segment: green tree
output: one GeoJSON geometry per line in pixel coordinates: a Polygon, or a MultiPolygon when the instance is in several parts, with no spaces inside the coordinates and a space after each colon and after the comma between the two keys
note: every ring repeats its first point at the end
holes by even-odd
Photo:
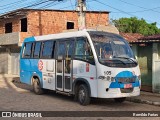
{"type": "Polygon", "coordinates": [[[156,27],[157,23],[155,22],[150,24],[148,23],[143,19],[137,19],[136,17],[133,17],[129,18],[121,18],[118,20],[112,20],[112,21],[119,30],[120,32],[129,33],[139,33],[146,36],[149,35],[159,34],[160,33],[160,29],[156,27]]]}

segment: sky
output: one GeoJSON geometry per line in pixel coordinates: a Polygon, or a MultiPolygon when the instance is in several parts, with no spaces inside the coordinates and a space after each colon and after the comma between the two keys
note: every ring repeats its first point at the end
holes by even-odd
{"type": "MultiPolygon", "coordinates": [[[[86,0],[87,10],[90,11],[109,11],[110,13],[110,19],[118,19],[124,17],[128,17],[126,18],[132,17],[136,17],[139,19],[143,18],[144,19],[149,23],[157,22],[157,27],[160,28],[160,0],[86,0]]],[[[21,8],[25,8],[44,9],[54,9],[71,10],[75,10],[76,6],[76,1],[78,0],[65,0],[57,2],[57,0],[55,3],[55,0],[0,0],[0,15],[3,14],[7,13],[7,12],[21,8]]]]}

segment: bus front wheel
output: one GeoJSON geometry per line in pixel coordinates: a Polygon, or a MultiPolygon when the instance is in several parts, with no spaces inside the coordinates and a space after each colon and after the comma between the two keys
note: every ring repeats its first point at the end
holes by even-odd
{"type": "Polygon", "coordinates": [[[41,87],[40,82],[37,78],[34,78],[33,83],[33,90],[35,94],[40,95],[44,93],[44,91],[41,87]]]}
{"type": "Polygon", "coordinates": [[[90,99],[88,87],[84,84],[82,84],[79,86],[78,93],[78,100],[81,105],[85,105],[84,106],[89,104],[90,103],[90,99]]]}
{"type": "Polygon", "coordinates": [[[123,97],[121,98],[114,98],[115,102],[120,103],[124,102],[126,98],[127,97],[123,97]]]}

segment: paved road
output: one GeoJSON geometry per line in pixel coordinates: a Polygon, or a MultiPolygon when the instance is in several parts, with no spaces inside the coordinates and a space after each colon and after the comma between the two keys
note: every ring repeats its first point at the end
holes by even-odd
{"type": "MultiPolygon", "coordinates": [[[[9,77],[0,76],[0,110],[3,111],[11,111],[9,110],[16,111],[160,111],[160,107],[150,105],[135,103],[125,101],[124,103],[120,104],[116,103],[111,99],[94,99],[92,100],[90,105],[86,106],[82,106],[77,103],[78,102],[73,101],[73,98],[64,95],[56,94],[53,92],[49,92],[48,94],[40,95],[36,95],[32,92],[32,88],[29,86],[19,83],[15,80],[15,78],[7,78],[9,77]],[[16,81],[12,82],[13,79],[16,81]]],[[[86,117],[76,118],[71,117],[73,118],[67,118],[72,120],[79,119],[83,120],[92,119],[88,117],[86,117]]],[[[146,118],[143,117],[139,118],[130,118],[131,120],[134,119],[142,119],[146,120],[155,119],[159,120],[159,118],[146,118]]],[[[91,118],[93,119],[98,120],[102,120],[107,119],[105,118],[99,117],[97,118],[91,118]]],[[[116,117],[115,118],[106,118],[108,119],[121,119],[116,117]]],[[[66,118],[54,118],[57,119],[62,119],[66,120],[66,118]]],[[[124,119],[128,120],[127,116],[124,119]]],[[[51,118],[46,118],[49,119],[53,119],[51,118]]]]}

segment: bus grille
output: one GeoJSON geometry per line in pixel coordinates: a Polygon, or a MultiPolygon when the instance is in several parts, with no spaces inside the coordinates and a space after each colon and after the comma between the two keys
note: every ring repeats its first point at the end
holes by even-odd
{"type": "Polygon", "coordinates": [[[133,92],[134,88],[120,88],[122,94],[123,93],[129,93],[133,92]]]}
{"type": "Polygon", "coordinates": [[[136,77],[132,77],[130,78],[124,77],[126,78],[118,78],[118,82],[121,83],[134,83],[136,81],[136,77]]]}

